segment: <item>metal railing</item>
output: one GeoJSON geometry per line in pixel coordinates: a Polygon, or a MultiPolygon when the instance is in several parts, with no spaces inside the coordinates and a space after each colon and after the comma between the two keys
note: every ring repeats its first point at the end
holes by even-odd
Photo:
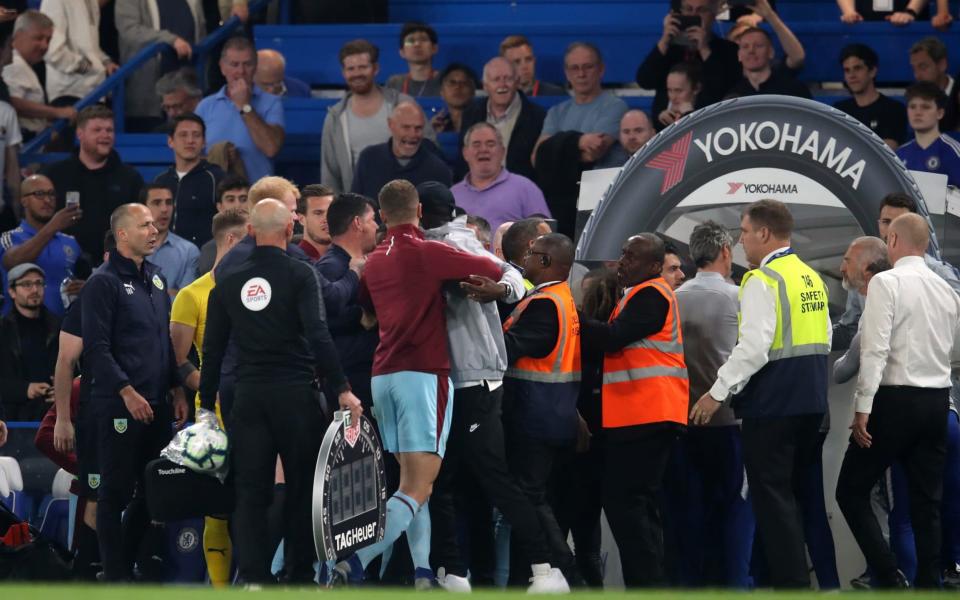
{"type": "MultiPolygon", "coordinates": [[[[112,95],[112,107],[115,115],[116,131],[123,134],[125,125],[125,84],[128,77],[146,63],[153,60],[158,54],[174,52],[173,47],[165,42],[156,42],[143,48],[114,73],[108,77],[89,94],[72,106],[78,111],[95,104],[108,95],[112,95]]],[[[237,16],[231,16],[217,29],[193,47],[192,61],[197,71],[201,89],[205,89],[206,79],[206,61],[219,44],[235,33],[244,24],[237,16]]],[[[48,143],[54,134],[63,131],[68,125],[67,119],[58,119],[22,147],[21,154],[27,156],[41,152],[44,145],[48,143]]],[[[267,8],[273,0],[254,0],[249,3],[250,16],[267,8]]],[[[281,4],[281,14],[286,14],[287,0],[279,0],[281,4]]]]}

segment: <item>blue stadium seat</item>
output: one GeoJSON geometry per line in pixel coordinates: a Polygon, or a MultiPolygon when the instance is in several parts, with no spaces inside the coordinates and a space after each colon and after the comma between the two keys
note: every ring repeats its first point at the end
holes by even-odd
{"type": "MultiPolygon", "coordinates": [[[[578,22],[574,23],[485,22],[435,23],[441,42],[435,63],[442,66],[454,61],[465,62],[479,72],[486,60],[497,54],[500,41],[508,35],[521,32],[530,37],[538,56],[538,73],[541,79],[563,81],[562,58],[564,49],[572,40],[583,39],[596,43],[604,54],[606,62],[605,83],[623,84],[632,82],[639,63],[661,35],[661,23],[635,23],[628,20],[615,23],[578,22]]],[[[849,27],[835,19],[790,22],[791,27],[804,44],[808,54],[807,65],[800,75],[807,82],[840,81],[842,76],[837,60],[840,49],[848,43],[861,42],[872,46],[880,56],[880,82],[904,82],[912,79],[907,50],[913,42],[927,35],[938,35],[949,48],[951,65],[960,65],[960,32],[956,28],[946,33],[937,32],[927,23],[917,23],[898,28],[886,23],[863,23],[849,27]]],[[[401,24],[378,24],[373,25],[287,25],[257,26],[254,31],[257,47],[278,49],[286,55],[288,73],[316,86],[342,86],[342,78],[336,53],[344,42],[361,36],[381,47],[381,81],[393,73],[404,71],[406,66],[395,51],[401,24]]]]}
{"type": "MultiPolygon", "coordinates": [[[[573,24],[586,22],[593,23],[612,23],[661,24],[668,3],[662,0],[521,0],[510,2],[499,0],[391,0],[389,13],[392,22],[422,21],[434,24],[468,22],[478,18],[490,23],[556,23],[573,24]]],[[[837,20],[840,14],[833,0],[814,0],[794,2],[787,0],[778,3],[777,8],[784,20],[812,19],[837,20]]]]}

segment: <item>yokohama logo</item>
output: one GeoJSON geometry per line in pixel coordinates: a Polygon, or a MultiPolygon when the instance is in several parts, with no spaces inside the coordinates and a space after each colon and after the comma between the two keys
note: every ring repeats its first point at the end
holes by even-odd
{"type": "Polygon", "coordinates": [[[665,193],[677,184],[683,179],[688,152],[692,135],[692,130],[675,142],[671,147],[652,158],[645,166],[655,169],[664,171],[664,176],[661,188],[661,194],[665,193]]]}

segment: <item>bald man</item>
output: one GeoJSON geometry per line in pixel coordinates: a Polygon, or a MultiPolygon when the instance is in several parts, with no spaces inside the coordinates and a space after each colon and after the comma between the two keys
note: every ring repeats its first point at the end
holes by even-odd
{"type": "Polygon", "coordinates": [[[285,76],[285,57],[279,52],[272,49],[262,49],[257,51],[257,65],[254,77],[254,83],[265,92],[277,96],[295,98],[309,98],[311,94],[309,85],[301,79],[285,76]]]}
{"type": "Polygon", "coordinates": [[[362,411],[359,401],[351,392],[326,324],[318,281],[311,267],[285,253],[293,233],[293,216],[286,204],[268,197],[254,206],[248,228],[257,243],[248,260],[224,279],[210,293],[199,391],[202,408],[214,410],[224,353],[232,333],[238,352],[238,372],[233,409],[226,424],[233,444],[233,469],[237,502],[235,515],[239,575],[245,584],[275,583],[270,570],[274,550],[268,542],[267,509],[271,501],[277,453],[282,458],[287,494],[284,515],[285,558],[284,579],[293,583],[312,582],[314,558],[311,520],[312,474],[326,422],[319,394],[312,384],[317,372],[338,395],[339,406],[357,419],[362,411]]]}
{"type": "MultiPolygon", "coordinates": [[[[507,151],[505,162],[507,170],[535,181],[536,176],[530,159],[546,115],[545,109],[529,100],[519,88],[519,79],[515,65],[505,58],[498,56],[487,62],[483,70],[483,86],[488,98],[477,98],[465,109],[462,119],[460,144],[463,148],[463,135],[476,123],[487,122],[497,128],[501,135],[507,151]]],[[[466,166],[459,158],[456,170],[457,180],[466,175],[466,166]]]]}
{"type": "Polygon", "coordinates": [[[395,107],[388,118],[388,125],[391,136],[385,143],[369,146],[360,153],[355,169],[351,191],[375,199],[384,185],[393,180],[402,179],[409,181],[415,186],[428,181],[437,181],[448,187],[452,184],[451,170],[439,156],[435,146],[428,149],[424,142],[426,119],[420,106],[414,102],[404,101],[395,107]]]}
{"type": "Polygon", "coordinates": [[[146,463],[157,457],[172,437],[171,423],[175,416],[179,427],[187,419],[187,406],[180,383],[169,331],[170,298],[159,268],[144,259],[156,249],[158,234],[150,209],[141,204],[124,204],[113,211],[109,221],[118,247],[109,252],[109,259],[90,277],[85,287],[81,316],[82,341],[84,350],[84,375],[89,384],[89,402],[95,412],[100,475],[97,511],[97,531],[105,580],[113,582],[132,581],[135,553],[150,524],[143,492],[143,476],[146,463]],[[121,516],[124,512],[124,524],[121,529],[121,516]]]}
{"type": "Polygon", "coordinates": [[[618,141],[597,168],[608,168],[621,166],[653,137],[656,132],[653,124],[646,112],[638,109],[631,109],[624,114],[620,121],[618,141]]]}
{"type": "Polygon", "coordinates": [[[870,505],[870,489],[894,461],[899,461],[907,474],[911,519],[915,535],[918,568],[914,585],[918,588],[940,588],[941,504],[946,441],[946,422],[951,381],[951,361],[960,361],[960,300],[947,283],[927,267],[923,258],[929,242],[929,223],[918,214],[908,213],[894,219],[887,233],[888,253],[892,269],[875,275],[870,283],[861,324],[861,364],[855,396],[855,415],[851,427],[852,433],[837,484],[837,501],[880,587],[903,588],[911,585],[897,566],[897,559],[886,542],[870,505]]]}
{"type": "MultiPolygon", "coordinates": [[[[73,236],[65,234],[64,230],[74,225],[83,214],[76,204],[56,211],[56,191],[51,180],[44,175],[33,175],[22,181],[20,201],[23,207],[23,219],[17,227],[0,235],[0,258],[3,289],[7,289],[6,282],[6,272],[17,264],[34,263],[44,269],[48,282],[44,296],[44,305],[55,315],[62,316],[65,310],[60,287],[61,282],[69,278],[72,282],[64,289],[69,297],[79,293],[84,281],[73,279],[74,268],[80,255],[80,248],[73,236]]],[[[13,305],[9,301],[3,308],[3,314],[7,314],[13,305]]]]}

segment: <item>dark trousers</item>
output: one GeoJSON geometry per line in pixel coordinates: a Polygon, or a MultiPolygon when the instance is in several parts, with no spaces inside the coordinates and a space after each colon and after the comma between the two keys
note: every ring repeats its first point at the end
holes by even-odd
{"type": "Polygon", "coordinates": [[[562,570],[568,581],[577,580],[574,557],[550,504],[548,494],[556,462],[561,455],[572,447],[573,441],[565,445],[533,438],[518,429],[516,423],[507,428],[507,458],[510,470],[520,489],[533,507],[537,522],[546,540],[549,561],[536,560],[525,554],[523,547],[512,537],[516,527],[514,519],[507,517],[511,525],[510,582],[514,585],[522,585],[527,582],[528,565],[546,562],[562,570]]]}
{"type": "Polygon", "coordinates": [[[762,418],[743,418],[741,431],[745,465],[757,527],[772,585],[777,588],[810,588],[810,581],[807,563],[801,504],[798,494],[803,478],[817,461],[820,450],[818,434],[823,415],[817,414],[762,418]]]}
{"type": "Polygon", "coordinates": [[[665,530],[668,551],[673,547],[675,556],[670,583],[684,587],[732,587],[746,589],[751,587],[750,565],[755,526],[754,516],[745,489],[742,445],[739,425],[715,427],[691,427],[675,444],[664,480],[665,516],[665,530]]]}
{"type": "Polygon", "coordinates": [[[801,478],[801,487],[799,492],[804,525],[804,531],[807,550],[811,560],[820,590],[840,589],[840,584],[836,561],[836,555],[833,537],[826,508],[823,478],[822,450],[828,432],[820,432],[818,436],[819,450],[816,455],[817,461],[809,466],[801,478]]]}
{"type": "Polygon", "coordinates": [[[132,569],[139,548],[150,522],[143,490],[145,465],[156,457],[172,438],[172,410],[168,404],[153,405],[154,419],[150,424],[144,424],[132,418],[121,400],[117,398],[91,399],[96,405],[100,485],[98,490],[97,521],[97,532],[103,569],[107,581],[128,581],[132,579],[132,569]]]}
{"type": "Polygon", "coordinates": [[[310,384],[255,384],[238,382],[228,430],[231,437],[231,463],[236,491],[236,508],[234,517],[239,574],[243,581],[249,583],[274,583],[270,568],[275,549],[269,542],[268,513],[274,489],[276,458],[279,453],[284,468],[286,497],[283,515],[283,538],[285,542],[284,580],[292,582],[308,583],[314,579],[313,563],[317,556],[313,545],[312,510],[313,475],[320,446],[326,425],[320,405],[319,394],[310,384]]]}
{"type": "Polygon", "coordinates": [[[576,564],[580,575],[588,587],[603,588],[603,561],[601,555],[601,540],[600,521],[602,509],[603,470],[599,466],[603,464],[604,450],[602,432],[595,431],[586,451],[578,453],[572,449],[562,454],[555,467],[551,485],[550,499],[564,538],[569,534],[573,537],[576,564]]]}
{"type": "Polygon", "coordinates": [[[646,426],[650,430],[637,433],[637,437],[630,439],[606,439],[606,454],[604,463],[603,506],[620,554],[625,587],[652,587],[664,584],[664,551],[662,522],[659,497],[665,470],[671,450],[678,434],[677,428],[658,423],[646,426]]]}
{"type": "Polygon", "coordinates": [[[946,422],[949,390],[883,386],[877,391],[867,428],[873,439],[871,448],[861,448],[851,440],[843,461],[837,487],[837,501],[880,586],[892,586],[896,580],[897,560],[889,545],[883,538],[879,524],[869,504],[870,489],[894,461],[899,461],[906,475],[911,519],[914,531],[917,560],[916,588],[936,588],[940,586],[940,552],[941,538],[940,505],[943,487],[943,470],[946,451],[946,422]]]}
{"type": "Polygon", "coordinates": [[[503,513],[512,526],[512,535],[519,545],[521,552],[533,563],[551,562],[542,525],[533,504],[508,469],[505,450],[504,432],[501,417],[502,387],[491,391],[484,385],[455,389],[453,415],[444,459],[430,501],[432,529],[431,561],[436,568],[443,567],[450,573],[465,577],[467,569],[460,551],[455,503],[456,479],[460,476],[471,477],[482,489],[491,503],[503,513]]]}

